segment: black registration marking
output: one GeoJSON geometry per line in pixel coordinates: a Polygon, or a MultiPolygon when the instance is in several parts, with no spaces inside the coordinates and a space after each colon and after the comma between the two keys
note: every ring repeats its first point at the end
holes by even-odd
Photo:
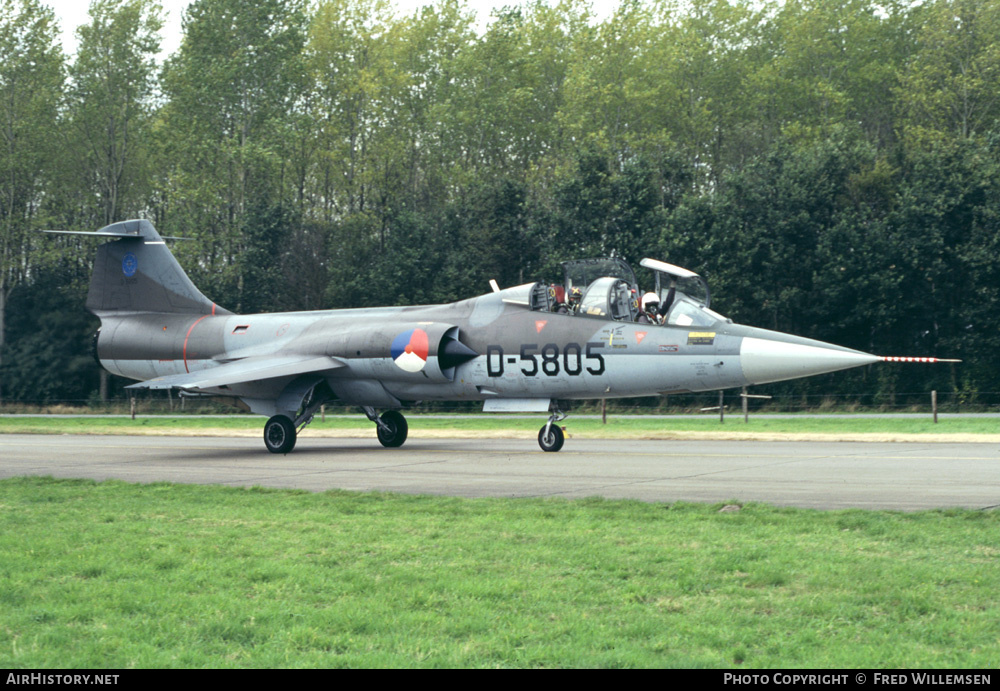
{"type": "Polygon", "coordinates": [[[562,373],[571,376],[580,376],[584,371],[597,377],[606,371],[606,362],[600,350],[606,345],[602,342],[588,342],[584,347],[577,343],[567,343],[562,349],[558,344],[548,343],[541,346],[536,343],[522,344],[519,349],[519,357],[509,356],[505,357],[503,347],[499,345],[488,345],[486,355],[487,373],[489,377],[500,377],[504,375],[504,360],[509,365],[515,365],[520,361],[520,372],[527,377],[535,377],[541,375],[553,377],[562,373]]]}
{"type": "Polygon", "coordinates": [[[486,356],[487,372],[489,377],[498,377],[503,376],[504,371],[503,354],[503,348],[498,345],[488,345],[486,356]]]}

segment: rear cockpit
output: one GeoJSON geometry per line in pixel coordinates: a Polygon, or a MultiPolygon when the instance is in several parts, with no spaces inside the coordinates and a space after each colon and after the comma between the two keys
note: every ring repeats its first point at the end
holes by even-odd
{"type": "Polygon", "coordinates": [[[562,264],[564,275],[562,283],[549,284],[539,282],[530,287],[528,305],[534,311],[553,312],[613,321],[700,327],[730,320],[709,309],[710,295],[707,283],[702,277],[686,269],[648,258],[641,261],[640,265],[653,273],[653,285],[645,289],[641,289],[632,268],[621,258],[573,260],[562,264]],[[654,308],[647,307],[651,301],[654,308]]]}

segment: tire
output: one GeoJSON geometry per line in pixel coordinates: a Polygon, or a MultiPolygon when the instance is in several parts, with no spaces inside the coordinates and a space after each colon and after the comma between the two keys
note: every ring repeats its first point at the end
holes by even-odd
{"type": "Polygon", "coordinates": [[[268,420],[264,428],[264,439],[265,445],[269,452],[277,454],[287,454],[294,448],[297,436],[293,422],[285,415],[275,415],[268,420]]]}
{"type": "Polygon", "coordinates": [[[546,452],[558,452],[564,444],[565,438],[562,428],[554,424],[549,427],[549,435],[546,437],[546,428],[543,426],[540,430],[538,436],[538,443],[542,450],[546,452]]]}
{"type": "Polygon", "coordinates": [[[378,440],[384,447],[391,448],[396,448],[402,446],[407,437],[408,431],[408,425],[403,415],[397,411],[390,410],[385,412],[380,416],[380,420],[391,429],[387,431],[380,426],[376,426],[378,440]]]}

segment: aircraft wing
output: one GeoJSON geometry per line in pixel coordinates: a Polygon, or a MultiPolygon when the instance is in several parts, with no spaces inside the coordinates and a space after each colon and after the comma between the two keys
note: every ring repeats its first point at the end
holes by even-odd
{"type": "Polygon", "coordinates": [[[274,378],[310,373],[320,373],[344,367],[346,363],[337,358],[329,356],[268,356],[264,357],[250,357],[194,372],[158,377],[127,386],[128,389],[149,389],[153,390],[177,388],[184,389],[206,389],[274,378]]]}

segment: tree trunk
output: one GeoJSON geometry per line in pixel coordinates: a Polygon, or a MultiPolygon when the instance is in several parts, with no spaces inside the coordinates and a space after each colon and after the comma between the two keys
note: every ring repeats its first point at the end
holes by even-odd
{"type": "MultiPolygon", "coordinates": [[[[7,290],[6,286],[0,286],[0,367],[3,363],[3,350],[5,342],[5,313],[7,294],[7,290]]],[[[0,404],[4,402],[3,381],[2,374],[0,377],[0,404]]]]}

